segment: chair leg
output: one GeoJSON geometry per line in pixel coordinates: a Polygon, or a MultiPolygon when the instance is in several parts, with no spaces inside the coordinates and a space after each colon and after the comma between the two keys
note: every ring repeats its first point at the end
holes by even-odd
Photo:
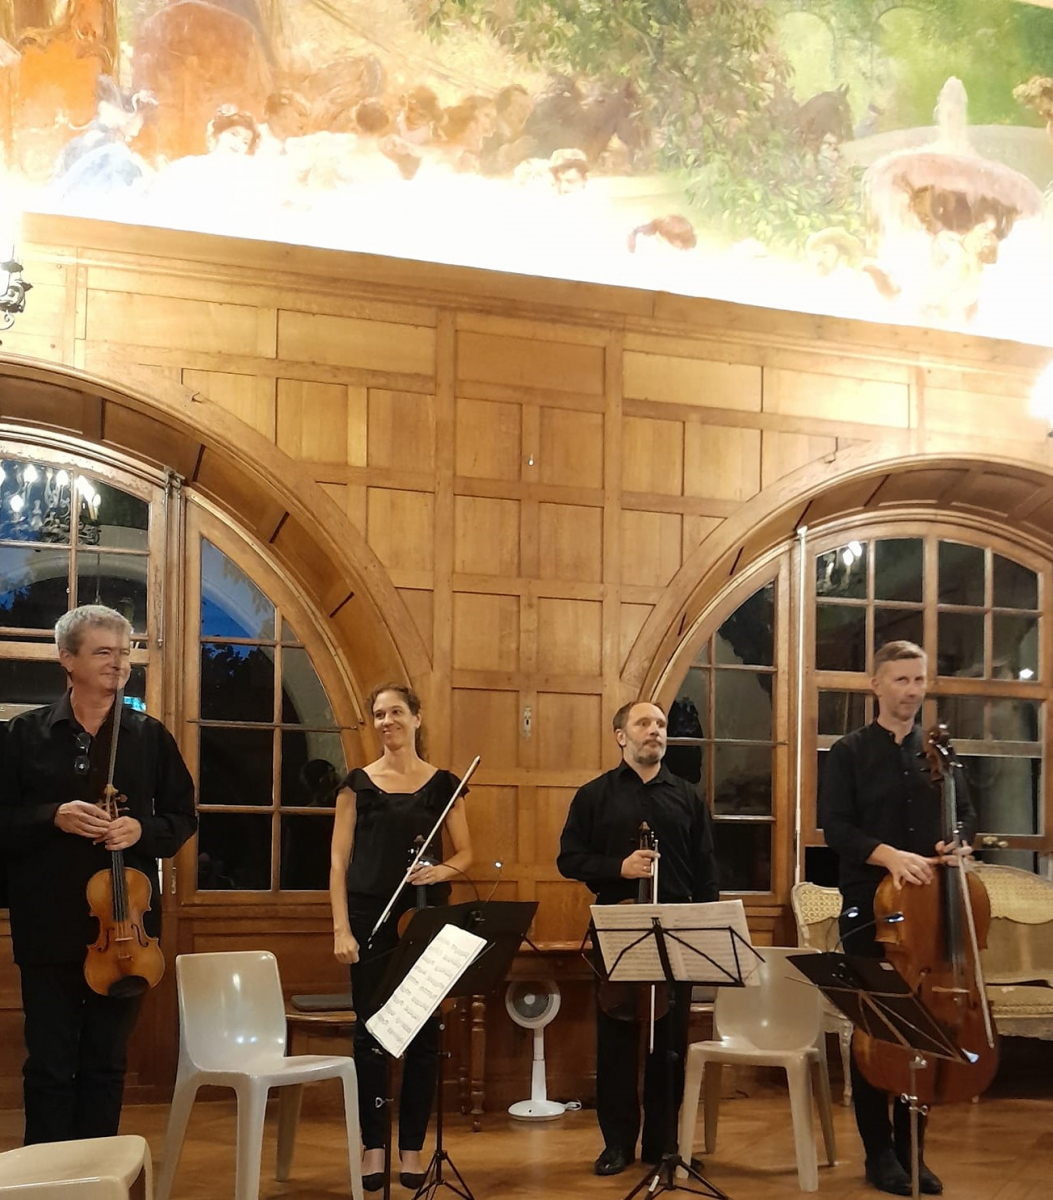
{"type": "Polygon", "coordinates": [[[843,1085],[842,1102],[844,1106],[850,1107],[852,1103],[852,1085],[851,1066],[852,1056],[851,1045],[853,1032],[851,1027],[842,1025],[838,1034],[843,1072],[843,1085]]]}
{"type": "Polygon", "coordinates": [[[345,1118],[352,1200],[363,1200],[361,1164],[362,1150],[359,1120],[357,1078],[353,1062],[349,1061],[348,1065],[349,1069],[341,1076],[343,1086],[345,1118]]]}
{"type": "Polygon", "coordinates": [[[290,1084],[279,1089],[279,1103],[276,1168],[275,1179],[282,1182],[287,1181],[290,1175],[297,1127],[302,1104],[303,1084],[290,1084]]]}
{"type": "Polygon", "coordinates": [[[818,1177],[817,1160],[812,1121],[812,1102],[808,1062],[803,1060],[787,1066],[787,1072],[799,1186],[801,1191],[810,1192],[818,1190],[818,1177]]]}
{"type": "Polygon", "coordinates": [[[813,1067],[816,1093],[827,1161],[828,1165],[836,1165],[836,1143],[832,1112],[832,1100],[827,1060],[824,1053],[819,1056],[813,1067]]]}
{"type": "Polygon", "coordinates": [[[709,1060],[705,1062],[703,1084],[703,1097],[704,1153],[710,1154],[715,1151],[716,1145],[719,1110],[722,1088],[722,1078],[723,1064],[718,1061],[709,1060]]]}
{"type": "Polygon", "coordinates": [[[169,1114],[161,1166],[156,1186],[156,1200],[169,1200],[185,1136],[191,1110],[195,1100],[198,1087],[195,1083],[181,1083],[177,1079],[169,1114]]]}
{"type": "MultiPolygon", "coordinates": [[[[703,1056],[689,1047],[687,1053],[685,1068],[685,1082],[680,1114],[678,1142],[678,1152],[685,1162],[691,1162],[704,1065],[703,1056]]],[[[679,1169],[678,1178],[687,1179],[687,1172],[679,1169]]]]}
{"type": "Polygon", "coordinates": [[[268,1089],[252,1079],[247,1079],[235,1089],[237,1096],[237,1116],[235,1200],[259,1200],[262,1148],[266,1103],[268,1089]]]}
{"type": "Polygon", "coordinates": [[[152,1158],[148,1144],[145,1148],[143,1162],[140,1174],[132,1186],[130,1194],[131,1200],[154,1200],[152,1158]]]}

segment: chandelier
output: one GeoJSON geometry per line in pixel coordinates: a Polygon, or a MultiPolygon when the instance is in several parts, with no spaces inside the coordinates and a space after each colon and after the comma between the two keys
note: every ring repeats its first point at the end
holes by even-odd
{"type": "Polygon", "coordinates": [[[23,267],[17,256],[17,229],[20,222],[14,214],[0,213],[0,332],[12,327],[16,315],[20,314],[25,310],[26,295],[33,285],[22,278],[23,267]]]}

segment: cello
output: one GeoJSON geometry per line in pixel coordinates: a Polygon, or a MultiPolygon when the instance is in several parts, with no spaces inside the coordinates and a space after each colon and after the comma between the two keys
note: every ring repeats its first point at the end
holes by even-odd
{"type": "MultiPolygon", "coordinates": [[[[151,907],[152,883],[142,871],[124,866],[123,850],[110,851],[111,861],[109,869],[96,872],[88,881],[86,895],[91,915],[99,922],[97,941],[88,947],[84,965],[85,979],[92,990],[101,995],[124,998],[140,995],[160,982],[165,965],[158,939],[148,936],[143,925],[143,913],[151,907]]],[[[124,693],[122,688],[115,697],[107,779],[99,805],[112,820],[116,819],[125,796],[119,794],[113,783],[124,693]]]]}
{"type": "MultiPolygon", "coordinates": [[[[853,1041],[853,1053],[860,1072],[874,1087],[899,1095],[914,1095],[922,1106],[965,1101],[981,1094],[990,1084],[998,1067],[998,1043],[987,1001],[980,964],[980,950],[985,947],[990,920],[990,902],[986,890],[964,857],[958,857],[956,865],[940,864],[932,883],[906,886],[897,892],[890,874],[880,882],[874,904],[876,936],[889,960],[969,1062],[934,1057],[912,1079],[913,1050],[876,1039],[857,1029],[853,1041]]],[[[946,726],[940,724],[927,733],[925,751],[931,779],[940,792],[945,843],[957,845],[963,830],[958,818],[953,768],[956,764],[946,726]]]]}

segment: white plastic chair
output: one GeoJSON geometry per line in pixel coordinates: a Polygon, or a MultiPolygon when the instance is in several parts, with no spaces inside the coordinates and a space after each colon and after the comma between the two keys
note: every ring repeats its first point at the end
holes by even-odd
{"type": "Polygon", "coordinates": [[[800,1190],[818,1190],[817,1156],[813,1132],[810,1073],[815,1073],[821,1122],[828,1163],[835,1164],[836,1152],[825,1050],[821,1035],[821,994],[786,960],[788,955],[817,952],[808,949],[757,947],[764,960],[757,971],[758,986],[718,989],[714,1013],[716,1040],[694,1043],[688,1047],[684,1096],[680,1120],[679,1153],[686,1162],[691,1156],[700,1095],[704,1083],[704,1153],[715,1150],[723,1063],[782,1067],[787,1073],[800,1190]]]}
{"type": "MultiPolygon", "coordinates": [[[[840,935],[838,918],[842,907],[842,896],[837,888],[824,887],[808,882],[795,884],[791,892],[791,902],[797,927],[799,944],[823,951],[834,951],[840,949],[840,935]]],[[[822,1026],[824,1035],[832,1033],[838,1037],[843,1076],[842,1104],[850,1107],[852,1099],[851,1064],[851,1046],[853,1031],[852,1022],[824,997],[822,1001],[823,1015],[822,1026]]]]}
{"type": "Polygon", "coordinates": [[[180,1054],[158,1186],[158,1200],[168,1200],[197,1089],[204,1085],[233,1087],[237,1097],[237,1130],[235,1200],[258,1200],[266,1100],[270,1087],[285,1087],[279,1109],[276,1178],[283,1182],[289,1176],[303,1084],[338,1077],[342,1080],[352,1197],[362,1200],[361,1155],[355,1066],[350,1056],[286,1055],[286,1021],[277,961],[269,951],[186,954],[175,959],[180,1021],[180,1054]]]}
{"type": "Polygon", "coordinates": [[[148,1145],[142,1137],[129,1135],[31,1145],[0,1154],[0,1196],[5,1200],[148,1200],[153,1200],[152,1161],[148,1145]]]}

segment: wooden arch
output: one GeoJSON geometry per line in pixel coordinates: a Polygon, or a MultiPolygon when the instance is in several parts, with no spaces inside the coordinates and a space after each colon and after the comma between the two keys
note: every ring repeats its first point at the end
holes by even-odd
{"type": "Polygon", "coordinates": [[[639,633],[623,669],[622,680],[627,695],[653,696],[686,634],[738,578],[763,557],[792,538],[800,527],[825,527],[844,519],[872,512],[876,517],[906,507],[918,512],[986,520],[1006,527],[1053,556],[1053,465],[950,451],[944,447],[909,453],[875,444],[847,449],[828,460],[799,469],[753,497],[706,539],[684,563],[639,633]]]}
{"type": "Polygon", "coordinates": [[[152,371],[114,363],[106,365],[111,378],[104,380],[71,369],[0,355],[0,423],[21,437],[48,430],[85,445],[111,449],[137,462],[173,470],[190,490],[209,499],[255,540],[302,589],[324,618],[359,698],[381,679],[404,678],[426,690],[431,668],[429,654],[406,607],[379,560],[347,518],[304,469],[256,431],[206,397],[152,371]]]}

